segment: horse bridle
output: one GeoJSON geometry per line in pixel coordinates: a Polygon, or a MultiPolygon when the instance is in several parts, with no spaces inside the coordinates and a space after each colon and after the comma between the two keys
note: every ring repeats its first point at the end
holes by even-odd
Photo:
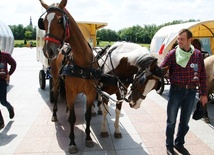
{"type": "Polygon", "coordinates": [[[49,7],[40,17],[38,21],[38,27],[43,30],[45,30],[44,23],[42,16],[47,12],[49,12],[53,10],[56,10],[62,13],[63,14],[62,19],[62,20],[64,31],[63,39],[60,38],[54,35],[49,33],[45,34],[44,39],[45,40],[53,42],[57,44],[62,45],[64,41],[65,41],[70,37],[69,26],[69,19],[65,11],[67,9],[63,8],[65,9],[63,10],[57,7],[49,7]]]}
{"type": "MultiPolygon", "coordinates": [[[[131,91],[133,91],[133,90],[136,86],[137,83],[140,83],[140,85],[143,85],[146,81],[147,78],[151,76],[154,78],[161,80],[160,79],[162,78],[157,76],[157,74],[156,76],[154,72],[152,72],[147,68],[144,70],[139,70],[136,75],[134,79],[133,78],[133,83],[131,87],[131,91]]],[[[138,90],[140,89],[136,88],[135,91],[140,97],[141,99],[145,99],[146,96],[142,95],[142,93],[138,90]]]]}

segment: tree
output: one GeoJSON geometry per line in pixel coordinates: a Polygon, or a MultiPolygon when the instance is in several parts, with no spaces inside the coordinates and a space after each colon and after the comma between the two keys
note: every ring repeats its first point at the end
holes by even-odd
{"type": "Polygon", "coordinates": [[[100,29],[102,30],[98,30],[97,33],[97,37],[101,38],[100,39],[100,40],[105,41],[109,41],[109,42],[113,41],[117,41],[118,40],[118,36],[116,32],[117,31],[115,31],[108,29],[100,29]]]}
{"type": "Polygon", "coordinates": [[[32,38],[32,32],[27,30],[26,32],[25,30],[25,36],[26,40],[28,40],[32,38]]]}
{"type": "Polygon", "coordinates": [[[14,36],[14,39],[17,40],[24,40],[26,37],[26,31],[27,33],[27,37],[30,37],[27,39],[30,39],[35,40],[36,38],[36,27],[32,28],[32,26],[28,25],[30,26],[25,27],[21,24],[17,25],[9,25],[10,28],[14,36]],[[31,32],[31,35],[28,34],[31,32]]]}

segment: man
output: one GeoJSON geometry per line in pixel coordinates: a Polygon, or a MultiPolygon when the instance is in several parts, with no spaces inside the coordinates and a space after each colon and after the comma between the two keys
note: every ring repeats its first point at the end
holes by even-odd
{"type": "Polygon", "coordinates": [[[201,102],[204,106],[207,102],[206,89],[207,89],[206,82],[206,74],[204,64],[203,57],[200,51],[196,49],[191,45],[192,37],[192,33],[187,29],[183,29],[179,31],[177,39],[178,46],[170,51],[166,56],[164,60],[161,65],[161,67],[169,67],[169,76],[171,85],[170,87],[169,98],[167,108],[167,118],[166,135],[166,139],[167,155],[175,155],[174,148],[182,154],[186,155],[190,154],[184,146],[185,140],[185,136],[189,129],[188,125],[193,108],[196,94],[196,90],[198,87],[201,102]],[[179,108],[181,109],[178,130],[175,140],[174,139],[174,134],[177,116],[179,108]]]}
{"type": "MultiPolygon", "coordinates": [[[[14,116],[14,109],[11,105],[7,100],[7,83],[9,80],[11,75],[12,75],[16,68],[16,62],[11,56],[9,53],[3,52],[0,49],[0,103],[8,109],[9,113],[9,116],[11,120],[14,116]],[[8,65],[10,65],[10,69],[8,73],[8,65]]],[[[0,110],[0,131],[4,126],[4,120],[0,110]]]]}

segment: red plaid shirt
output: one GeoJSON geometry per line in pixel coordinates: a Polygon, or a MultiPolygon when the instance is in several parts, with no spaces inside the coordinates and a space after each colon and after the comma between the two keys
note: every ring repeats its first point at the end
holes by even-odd
{"type": "Polygon", "coordinates": [[[184,68],[177,64],[176,62],[175,51],[177,50],[173,49],[168,53],[167,54],[164,60],[160,66],[160,67],[164,67],[168,66],[169,68],[169,74],[170,82],[171,84],[188,85],[198,85],[199,87],[199,94],[202,95],[206,95],[206,91],[207,87],[206,82],[206,72],[205,70],[203,57],[200,51],[196,49],[195,50],[193,54],[192,54],[188,63],[186,67],[184,68]],[[194,75],[197,74],[198,80],[198,81],[192,79],[196,76],[194,75]]]}
{"type": "Polygon", "coordinates": [[[0,70],[1,74],[0,75],[0,79],[4,79],[6,78],[6,74],[12,75],[16,68],[16,61],[12,58],[10,54],[5,52],[0,52],[0,70]],[[10,65],[10,69],[8,72],[8,63],[10,65]]]}

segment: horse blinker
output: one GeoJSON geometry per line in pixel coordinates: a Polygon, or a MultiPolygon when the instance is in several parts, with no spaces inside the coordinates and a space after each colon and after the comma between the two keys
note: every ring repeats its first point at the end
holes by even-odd
{"type": "Polygon", "coordinates": [[[41,30],[45,30],[44,21],[43,23],[43,18],[39,18],[38,22],[38,26],[41,30]]]}

